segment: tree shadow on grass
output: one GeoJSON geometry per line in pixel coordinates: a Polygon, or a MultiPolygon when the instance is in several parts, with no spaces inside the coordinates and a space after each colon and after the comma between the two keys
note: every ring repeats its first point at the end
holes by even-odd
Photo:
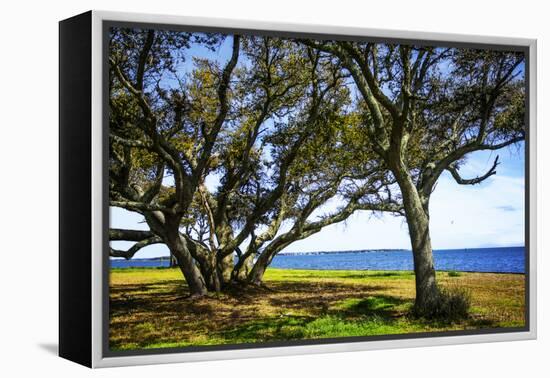
{"type": "Polygon", "coordinates": [[[278,317],[257,320],[220,332],[217,336],[224,339],[238,340],[242,342],[275,341],[301,339],[352,336],[368,336],[372,334],[378,334],[380,330],[392,328],[398,320],[399,312],[394,308],[408,302],[403,299],[390,296],[379,295],[367,297],[363,299],[353,298],[345,300],[318,316],[301,316],[289,314],[282,314],[278,317]]]}
{"type": "Polygon", "coordinates": [[[281,340],[304,339],[304,326],[316,318],[311,317],[287,316],[283,316],[252,321],[228,330],[223,330],[216,335],[227,340],[231,340],[239,342],[260,342],[281,340]]]}
{"type": "Polygon", "coordinates": [[[341,303],[332,311],[332,315],[337,315],[347,317],[351,316],[355,317],[359,316],[364,317],[369,317],[376,316],[380,318],[391,319],[397,316],[402,316],[404,312],[396,310],[396,307],[406,304],[409,304],[410,301],[397,297],[385,295],[377,295],[364,298],[350,298],[341,303]]]}
{"type": "Polygon", "coordinates": [[[274,307],[280,308],[283,310],[298,310],[302,309],[315,314],[325,314],[333,304],[351,297],[365,297],[373,295],[376,292],[384,289],[384,286],[378,286],[352,285],[333,282],[291,283],[281,282],[272,284],[272,288],[276,294],[268,297],[269,304],[274,307]]]}
{"type": "Polygon", "coordinates": [[[323,337],[352,336],[368,335],[392,324],[399,315],[394,307],[402,305],[406,300],[391,296],[375,295],[386,288],[382,285],[363,285],[329,281],[295,282],[279,281],[269,282],[269,288],[251,286],[231,288],[219,296],[215,295],[196,299],[186,298],[187,288],[178,280],[170,280],[162,283],[119,285],[110,289],[110,346],[116,348],[132,344],[143,348],[160,343],[182,342],[197,345],[215,341],[221,343],[259,342],[323,337]]]}
{"type": "Polygon", "coordinates": [[[318,280],[319,278],[334,279],[369,279],[374,278],[393,277],[391,278],[400,277],[406,279],[410,278],[414,278],[414,273],[407,271],[370,271],[366,270],[358,272],[357,271],[351,272],[341,271],[343,272],[331,272],[330,275],[325,277],[321,274],[317,276],[310,273],[294,273],[288,277],[293,280],[297,280],[302,279],[309,280],[318,280]]]}
{"type": "Polygon", "coordinates": [[[375,272],[370,272],[366,271],[364,274],[360,273],[351,273],[344,276],[341,278],[356,279],[361,279],[382,278],[389,277],[394,278],[398,278],[409,279],[414,278],[414,274],[406,271],[402,272],[385,271],[375,272]]]}
{"type": "Polygon", "coordinates": [[[366,278],[365,282],[327,279],[320,277],[316,280],[266,280],[267,286],[233,286],[221,294],[200,298],[189,298],[186,285],[179,279],[148,283],[113,285],[110,289],[110,345],[114,348],[143,348],[164,343],[179,343],[187,345],[220,344],[334,337],[362,336],[475,328],[493,328],[499,326],[498,319],[492,320],[483,315],[473,314],[471,318],[457,324],[409,317],[408,312],[414,302],[406,290],[415,289],[410,283],[393,284],[384,282],[383,277],[401,277],[400,272],[376,272],[383,279],[367,282],[371,275],[356,274],[356,276],[366,278]],[[394,291],[405,296],[393,295],[394,291]]]}

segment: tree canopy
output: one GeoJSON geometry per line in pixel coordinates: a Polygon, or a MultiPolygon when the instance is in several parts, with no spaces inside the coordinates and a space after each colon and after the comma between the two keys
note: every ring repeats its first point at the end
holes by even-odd
{"type": "Polygon", "coordinates": [[[438,179],[445,170],[449,171],[458,184],[467,185],[478,184],[496,173],[498,155],[490,170],[475,178],[463,178],[458,170],[469,153],[484,150],[497,150],[521,141],[525,138],[524,112],[525,108],[524,53],[518,52],[338,41],[320,41],[302,40],[304,44],[334,57],[352,77],[360,96],[358,107],[363,107],[364,129],[371,142],[371,147],[397,182],[408,227],[414,259],[417,294],[415,308],[420,315],[429,316],[438,310],[442,298],[436,285],[429,226],[429,201],[438,179]]]}

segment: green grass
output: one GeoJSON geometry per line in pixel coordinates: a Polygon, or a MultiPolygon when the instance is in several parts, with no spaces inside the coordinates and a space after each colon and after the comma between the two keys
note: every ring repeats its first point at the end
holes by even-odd
{"type": "Polygon", "coordinates": [[[268,269],[265,276],[266,288],[248,288],[242,293],[233,292],[194,300],[189,299],[187,290],[178,269],[135,268],[131,269],[112,269],[110,279],[110,347],[115,350],[158,348],[266,342],[275,341],[381,335],[503,327],[518,327],[524,325],[524,276],[510,274],[460,273],[456,275],[445,272],[437,272],[438,283],[445,288],[460,288],[469,291],[473,297],[470,318],[459,321],[429,321],[409,316],[414,299],[414,273],[406,271],[325,271],[268,269]]]}

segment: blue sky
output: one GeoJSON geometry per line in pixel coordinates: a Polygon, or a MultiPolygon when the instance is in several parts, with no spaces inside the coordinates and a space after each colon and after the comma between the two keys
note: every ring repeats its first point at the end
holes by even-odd
{"type": "MultiPolygon", "coordinates": [[[[490,168],[496,155],[500,156],[497,173],[479,185],[472,186],[458,185],[447,171],[441,176],[430,201],[430,226],[433,249],[469,248],[509,246],[524,246],[525,197],[524,176],[524,146],[523,143],[499,151],[483,151],[470,154],[460,171],[463,177],[474,177],[484,173],[490,168]]],[[[403,249],[411,249],[407,226],[403,217],[397,217],[386,214],[373,215],[372,212],[360,211],[352,215],[347,221],[326,227],[320,232],[304,240],[293,243],[283,251],[301,252],[396,248],[403,249]]],[[[117,208],[111,208],[110,215],[111,228],[148,229],[141,215],[117,208]]],[[[188,51],[188,55],[224,61],[230,54],[231,45],[227,40],[214,52],[201,47],[194,46],[188,51]]],[[[135,257],[145,257],[166,256],[170,253],[164,245],[154,245],[142,249],[135,257]]],[[[181,73],[189,72],[193,66],[193,59],[188,59],[178,68],[181,73]]],[[[127,248],[132,244],[125,242],[112,242],[114,248],[127,248]]],[[[333,203],[323,211],[327,212],[337,204],[333,203]]],[[[165,83],[169,85],[170,77],[165,77],[165,83]]]]}

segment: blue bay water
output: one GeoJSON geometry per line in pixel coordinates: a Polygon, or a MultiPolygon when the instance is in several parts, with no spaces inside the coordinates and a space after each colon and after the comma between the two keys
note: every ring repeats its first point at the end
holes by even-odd
{"type": "MultiPolygon", "coordinates": [[[[353,270],[413,270],[412,252],[403,250],[395,251],[377,251],[302,255],[297,254],[289,255],[277,255],[270,266],[274,267],[292,269],[330,269],[353,270]]],[[[440,250],[434,250],[434,261],[436,270],[447,270],[482,272],[494,272],[523,273],[525,269],[525,251],[523,247],[514,247],[512,248],[487,248],[440,250]]]]}
{"type": "MultiPolygon", "coordinates": [[[[343,270],[413,270],[412,252],[404,250],[370,250],[368,251],[338,252],[330,252],[279,254],[273,260],[271,267],[289,269],[343,270]]],[[[462,249],[434,250],[434,258],[436,270],[450,271],[448,270],[480,272],[525,273],[525,247],[506,247],[504,248],[484,248],[462,249]]],[[[169,263],[168,259],[160,260],[134,259],[129,261],[123,260],[111,260],[111,266],[119,268],[132,267],[167,267],[169,263]]]]}
{"type": "Polygon", "coordinates": [[[110,262],[111,267],[116,268],[136,268],[141,267],[139,268],[152,267],[169,267],[169,259],[142,259],[136,258],[131,260],[119,259],[111,259],[110,262]]]}

